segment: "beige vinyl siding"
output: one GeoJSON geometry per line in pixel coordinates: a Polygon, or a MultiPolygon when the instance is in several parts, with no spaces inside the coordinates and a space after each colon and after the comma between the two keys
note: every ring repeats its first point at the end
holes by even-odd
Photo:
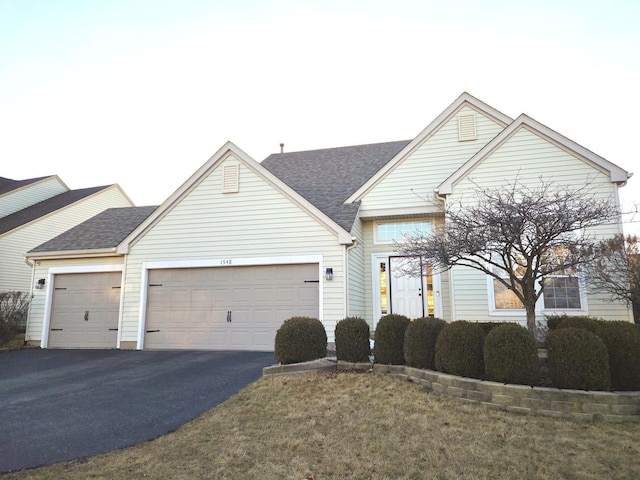
{"type": "MultiPolygon", "coordinates": [[[[53,260],[44,260],[38,261],[35,267],[33,278],[36,280],[43,278],[49,283],[49,269],[60,267],[91,267],[97,265],[119,265],[123,264],[124,260],[122,256],[113,256],[115,257],[84,258],[53,260]]],[[[42,289],[33,289],[26,333],[26,340],[33,344],[39,344],[41,340],[42,329],[44,320],[46,301],[47,285],[42,289]]]]}
{"type": "Polygon", "coordinates": [[[52,197],[65,192],[68,190],[60,181],[57,177],[50,177],[40,181],[9,192],[4,195],[0,196],[0,218],[11,214],[52,197]]]}
{"type": "Polygon", "coordinates": [[[334,276],[332,281],[325,281],[323,271],[320,277],[324,291],[322,320],[329,335],[332,339],[336,322],[345,316],[343,255],[345,247],[338,244],[336,234],[330,231],[242,162],[239,168],[239,193],[221,194],[223,165],[237,163],[232,156],[221,163],[156,224],[133,245],[127,260],[126,280],[127,286],[124,303],[122,341],[137,341],[140,312],[142,263],[146,261],[229,259],[248,258],[266,258],[299,255],[322,255],[323,263],[322,268],[332,267],[334,276]]]}
{"type": "Polygon", "coordinates": [[[0,272],[0,291],[7,290],[18,290],[27,292],[30,290],[31,270],[24,262],[24,254],[35,247],[109,208],[116,207],[130,207],[131,203],[117,186],[112,186],[95,194],[43,217],[39,219],[0,236],[0,272]]]}
{"type": "MultiPolygon", "coordinates": [[[[473,201],[474,191],[479,187],[509,187],[517,177],[519,183],[534,186],[539,185],[541,181],[551,182],[555,185],[579,188],[590,182],[589,192],[599,198],[610,199],[614,204],[618,204],[617,186],[611,182],[609,174],[594,165],[576,157],[525,127],[518,130],[465,177],[453,187],[453,192],[448,200],[451,205],[467,204],[473,201]]],[[[503,316],[489,315],[486,276],[469,268],[459,268],[454,271],[456,319],[475,319],[481,321],[522,321],[522,316],[503,316]]],[[[611,303],[597,295],[588,295],[588,314],[609,319],[631,319],[629,309],[619,302],[611,303]]],[[[603,238],[622,232],[622,224],[614,223],[593,229],[593,234],[603,238]]]]}
{"type": "Polygon", "coordinates": [[[458,125],[457,114],[453,116],[407,158],[406,158],[370,191],[362,199],[361,210],[375,210],[388,208],[415,207],[423,207],[434,201],[434,190],[447,178],[492,139],[504,129],[492,120],[467,106],[465,106],[459,111],[459,115],[476,114],[478,140],[459,142],[458,137],[458,125]]]}
{"type": "Polygon", "coordinates": [[[351,233],[356,239],[356,246],[348,250],[348,269],[349,273],[348,284],[348,295],[349,299],[348,312],[349,316],[365,317],[365,305],[367,302],[365,295],[365,286],[367,277],[365,275],[365,262],[362,226],[362,221],[356,217],[351,233]]]}

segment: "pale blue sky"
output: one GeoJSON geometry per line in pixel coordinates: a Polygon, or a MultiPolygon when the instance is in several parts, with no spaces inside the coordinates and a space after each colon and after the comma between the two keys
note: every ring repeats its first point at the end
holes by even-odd
{"type": "Polygon", "coordinates": [[[640,1],[380,1],[351,1],[47,0],[0,0],[0,176],[21,179],[57,173],[72,189],[118,182],[138,205],[160,203],[229,139],[259,161],[278,149],[281,141],[289,151],[406,139],[413,137],[465,90],[513,118],[523,112],[622,167],[637,174],[622,191],[624,200],[640,200],[640,157],[637,150],[640,104],[640,1]]]}

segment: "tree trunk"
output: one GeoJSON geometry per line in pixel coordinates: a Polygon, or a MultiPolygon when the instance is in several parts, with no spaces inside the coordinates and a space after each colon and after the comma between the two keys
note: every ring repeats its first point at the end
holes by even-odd
{"type": "Polygon", "coordinates": [[[536,318],[535,303],[531,305],[526,305],[526,312],[527,326],[528,330],[532,333],[537,340],[536,322],[536,318]]]}

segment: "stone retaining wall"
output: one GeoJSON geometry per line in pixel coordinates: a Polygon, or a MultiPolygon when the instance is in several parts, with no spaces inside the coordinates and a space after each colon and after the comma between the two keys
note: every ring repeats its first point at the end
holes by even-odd
{"type": "MultiPolygon", "coordinates": [[[[574,390],[506,384],[461,377],[428,370],[423,370],[405,366],[381,365],[373,365],[373,372],[393,374],[414,382],[426,385],[431,390],[467,402],[479,404],[485,408],[529,415],[539,415],[591,421],[600,420],[611,422],[640,422],[640,392],[605,392],[574,390]]],[[[342,365],[338,362],[338,369],[349,369],[352,365],[342,365]]]]}
{"type": "Polygon", "coordinates": [[[275,365],[263,369],[263,377],[297,374],[306,374],[322,371],[349,370],[371,370],[377,373],[391,374],[425,386],[432,391],[456,398],[462,401],[481,405],[486,408],[528,415],[540,415],[590,421],[600,420],[610,422],[633,422],[640,423],[640,392],[605,392],[574,390],[506,384],[456,376],[434,371],[414,368],[406,366],[363,363],[352,363],[325,358],[309,362],[289,365],[275,365]]]}

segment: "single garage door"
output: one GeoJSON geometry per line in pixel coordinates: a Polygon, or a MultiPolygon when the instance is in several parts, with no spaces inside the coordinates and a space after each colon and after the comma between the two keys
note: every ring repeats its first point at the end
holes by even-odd
{"type": "Polygon", "coordinates": [[[280,265],[150,270],[148,292],[144,347],[151,349],[200,349],[273,351],[276,332],[284,320],[293,316],[307,316],[318,318],[319,314],[318,264],[297,264],[293,265],[280,265]]]}
{"type": "Polygon", "coordinates": [[[101,272],[97,273],[55,274],[54,281],[48,347],[53,348],[115,348],[117,343],[118,321],[120,300],[121,272],[101,272]]]}

